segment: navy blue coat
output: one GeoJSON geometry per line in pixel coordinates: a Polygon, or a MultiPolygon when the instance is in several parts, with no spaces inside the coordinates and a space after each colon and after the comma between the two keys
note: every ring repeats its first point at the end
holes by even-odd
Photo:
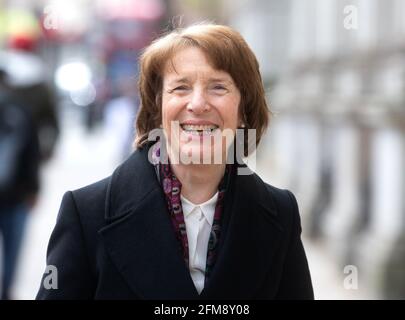
{"type": "Polygon", "coordinates": [[[67,192],[63,198],[56,225],[49,242],[46,264],[57,267],[58,289],[47,289],[41,285],[36,299],[259,299],[313,299],[313,292],[307,260],[301,240],[301,226],[297,203],[292,193],[266,184],[256,175],[234,175],[226,195],[218,257],[210,278],[200,296],[197,292],[181,253],[181,249],[172,227],[163,192],[157,180],[153,166],[148,162],[148,148],[144,147],[134,152],[110,177],[79,190],[67,192]]]}

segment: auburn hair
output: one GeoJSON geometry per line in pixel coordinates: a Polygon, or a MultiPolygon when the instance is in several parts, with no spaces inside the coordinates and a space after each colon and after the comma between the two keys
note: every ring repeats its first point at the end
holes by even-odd
{"type": "Polygon", "coordinates": [[[140,106],[136,122],[137,135],[134,142],[134,147],[139,148],[147,143],[150,131],[160,127],[162,119],[162,114],[161,110],[163,78],[166,65],[178,51],[188,47],[196,47],[202,50],[214,68],[229,73],[240,92],[241,96],[239,108],[239,114],[245,130],[244,141],[244,155],[248,156],[248,140],[247,129],[256,129],[256,147],[267,128],[271,114],[267,105],[263,83],[259,69],[259,64],[253,52],[240,34],[229,26],[203,23],[183,28],[178,28],[153,41],[143,52],[140,57],[140,71],[138,83],[140,98],[140,106]]]}

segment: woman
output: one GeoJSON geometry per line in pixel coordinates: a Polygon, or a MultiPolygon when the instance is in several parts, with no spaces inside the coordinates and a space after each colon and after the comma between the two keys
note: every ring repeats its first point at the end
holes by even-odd
{"type": "Polygon", "coordinates": [[[42,285],[37,298],[44,299],[313,299],[313,293],[308,265],[300,237],[301,229],[297,203],[291,192],[273,187],[265,183],[255,174],[246,175],[244,164],[239,162],[238,141],[242,143],[244,156],[249,153],[248,145],[253,137],[246,134],[239,140],[238,130],[248,134],[248,129],[254,129],[253,141],[257,145],[268,124],[269,116],[258,64],[254,55],[242,37],[229,27],[209,24],[204,24],[176,30],[153,42],[144,52],[140,60],[141,68],[139,85],[141,105],[137,120],[136,151],[108,178],[79,190],[66,193],[63,199],[57,223],[50,240],[47,263],[57,268],[57,290],[47,289],[42,285]]]}

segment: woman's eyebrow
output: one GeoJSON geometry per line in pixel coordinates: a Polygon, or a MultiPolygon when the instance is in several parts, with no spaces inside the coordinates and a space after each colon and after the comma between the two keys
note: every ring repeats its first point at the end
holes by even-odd
{"type": "MultiPolygon", "coordinates": [[[[208,78],[207,81],[209,83],[217,82],[229,84],[233,84],[233,81],[229,79],[226,77],[211,77],[213,78],[208,78]]],[[[168,85],[174,85],[180,83],[186,83],[190,82],[190,79],[187,77],[178,77],[180,78],[175,78],[168,81],[168,85]]]]}
{"type": "Polygon", "coordinates": [[[232,84],[232,81],[227,78],[217,77],[219,78],[210,78],[208,79],[210,83],[211,82],[220,82],[225,83],[232,84]]]}
{"type": "Polygon", "coordinates": [[[179,78],[175,78],[169,81],[168,83],[169,85],[173,85],[179,83],[186,83],[190,80],[186,77],[183,77],[179,78]]]}

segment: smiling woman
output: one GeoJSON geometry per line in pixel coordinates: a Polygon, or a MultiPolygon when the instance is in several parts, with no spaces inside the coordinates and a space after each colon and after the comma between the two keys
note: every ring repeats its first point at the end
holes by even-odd
{"type": "MultiPolygon", "coordinates": [[[[223,129],[230,129],[233,135],[241,121],[238,112],[241,94],[228,73],[213,68],[207,60],[202,50],[192,47],[183,49],[174,55],[172,59],[172,64],[167,64],[163,74],[162,113],[163,129],[167,136],[167,150],[169,150],[169,159],[173,157],[173,152],[180,153],[180,159],[185,159],[184,152],[193,159],[202,160],[203,154],[211,154],[210,160],[215,158],[215,153],[219,153],[222,159],[227,159],[228,141],[232,142],[228,135],[222,135],[223,129]],[[172,125],[176,122],[180,124],[181,131],[180,136],[172,135],[172,125]]],[[[200,203],[206,201],[215,194],[218,184],[224,173],[225,168],[223,164],[207,166],[210,161],[206,161],[203,165],[200,160],[192,166],[181,162],[172,164],[172,169],[177,177],[185,179],[189,176],[194,176],[198,180],[190,179],[196,181],[202,181],[203,176],[208,176],[215,181],[205,183],[204,187],[196,188],[189,184],[184,184],[183,195],[195,203],[200,203]]]]}
{"type": "MultiPolygon", "coordinates": [[[[136,150],[110,177],[79,190],[67,192],[63,199],[57,223],[50,240],[47,263],[58,269],[58,290],[51,290],[42,285],[37,296],[41,299],[313,299],[313,292],[308,265],[301,239],[301,225],[297,202],[291,191],[278,189],[265,183],[256,174],[240,175],[238,169],[247,165],[235,161],[235,145],[238,141],[237,131],[255,130],[254,146],[259,143],[270,119],[258,63],[254,54],[239,33],[224,25],[200,24],[181,29],[177,29],[156,40],[144,51],[140,61],[139,91],[141,96],[141,105],[137,120],[136,150]],[[157,141],[150,138],[159,127],[164,134],[157,141]],[[198,161],[208,153],[208,160],[217,159],[221,161],[198,161]],[[167,150],[168,161],[163,161],[163,150],[167,150]],[[195,157],[193,161],[183,161],[190,155],[195,157]],[[174,161],[177,153],[181,161],[174,161]]],[[[244,156],[250,154],[249,137],[246,133],[241,141],[244,156]]]]}

